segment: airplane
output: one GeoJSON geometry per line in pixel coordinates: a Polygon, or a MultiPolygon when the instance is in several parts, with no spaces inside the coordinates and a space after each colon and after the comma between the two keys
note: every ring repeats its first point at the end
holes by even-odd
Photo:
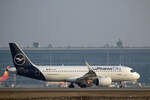
{"type": "Polygon", "coordinates": [[[9,77],[9,75],[8,68],[9,70],[10,66],[8,66],[4,73],[0,78],[0,82],[6,81],[9,77]]]}
{"type": "Polygon", "coordinates": [[[17,43],[9,43],[9,45],[13,61],[15,67],[10,67],[12,68],[8,69],[9,71],[14,72],[19,75],[30,78],[44,81],[53,82],[68,82],[71,84],[67,87],[72,88],[76,87],[74,86],[76,85],[82,88],[84,88],[89,87],[93,85],[98,86],[108,86],[112,84],[112,82],[120,82],[120,88],[124,88],[123,83],[125,81],[135,81],[139,79],[140,77],[139,73],[135,72],[132,68],[125,66],[119,65],[121,66],[90,66],[87,61],[86,64],[85,62],[86,66],[41,66],[33,64],[30,60],[17,43]]]}

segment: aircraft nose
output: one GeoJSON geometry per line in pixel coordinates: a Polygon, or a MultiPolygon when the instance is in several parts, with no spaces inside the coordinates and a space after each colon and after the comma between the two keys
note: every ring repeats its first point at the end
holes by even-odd
{"type": "Polygon", "coordinates": [[[136,79],[139,79],[140,78],[140,74],[138,73],[136,73],[136,79]]]}

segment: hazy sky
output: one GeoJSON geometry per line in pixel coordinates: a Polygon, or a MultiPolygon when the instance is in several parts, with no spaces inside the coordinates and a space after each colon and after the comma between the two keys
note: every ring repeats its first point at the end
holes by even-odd
{"type": "Polygon", "coordinates": [[[31,46],[34,41],[39,41],[42,46],[46,46],[50,43],[56,46],[102,46],[105,44],[115,45],[115,43],[119,38],[123,41],[126,46],[150,46],[150,0],[0,0],[0,46],[4,46],[8,45],[8,42],[18,42],[25,46],[31,46]]]}

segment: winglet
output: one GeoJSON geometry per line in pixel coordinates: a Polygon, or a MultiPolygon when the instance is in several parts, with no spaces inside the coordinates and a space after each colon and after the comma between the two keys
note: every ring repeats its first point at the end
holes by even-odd
{"type": "Polygon", "coordinates": [[[92,70],[93,72],[93,70],[90,65],[89,65],[87,61],[84,63],[86,64],[89,71],[92,70]]]}

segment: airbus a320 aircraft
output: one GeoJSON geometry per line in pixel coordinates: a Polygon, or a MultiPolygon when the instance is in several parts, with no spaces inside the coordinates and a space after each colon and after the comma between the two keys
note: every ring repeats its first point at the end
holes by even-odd
{"type": "MultiPolygon", "coordinates": [[[[86,61],[86,66],[38,66],[32,63],[22,50],[18,45],[17,43],[9,43],[10,48],[13,60],[14,66],[16,66],[9,69],[8,69],[9,71],[16,72],[16,74],[27,77],[39,80],[47,81],[60,82],[70,82],[69,88],[74,88],[75,83],[76,84],[80,87],[83,88],[92,86],[94,84],[98,86],[100,85],[103,86],[109,86],[113,82],[119,81],[121,83],[125,81],[135,81],[140,78],[140,75],[136,72],[134,72],[132,68],[125,66],[90,66],[86,61]]],[[[122,84],[120,84],[120,87],[122,87],[122,84]]]]}

